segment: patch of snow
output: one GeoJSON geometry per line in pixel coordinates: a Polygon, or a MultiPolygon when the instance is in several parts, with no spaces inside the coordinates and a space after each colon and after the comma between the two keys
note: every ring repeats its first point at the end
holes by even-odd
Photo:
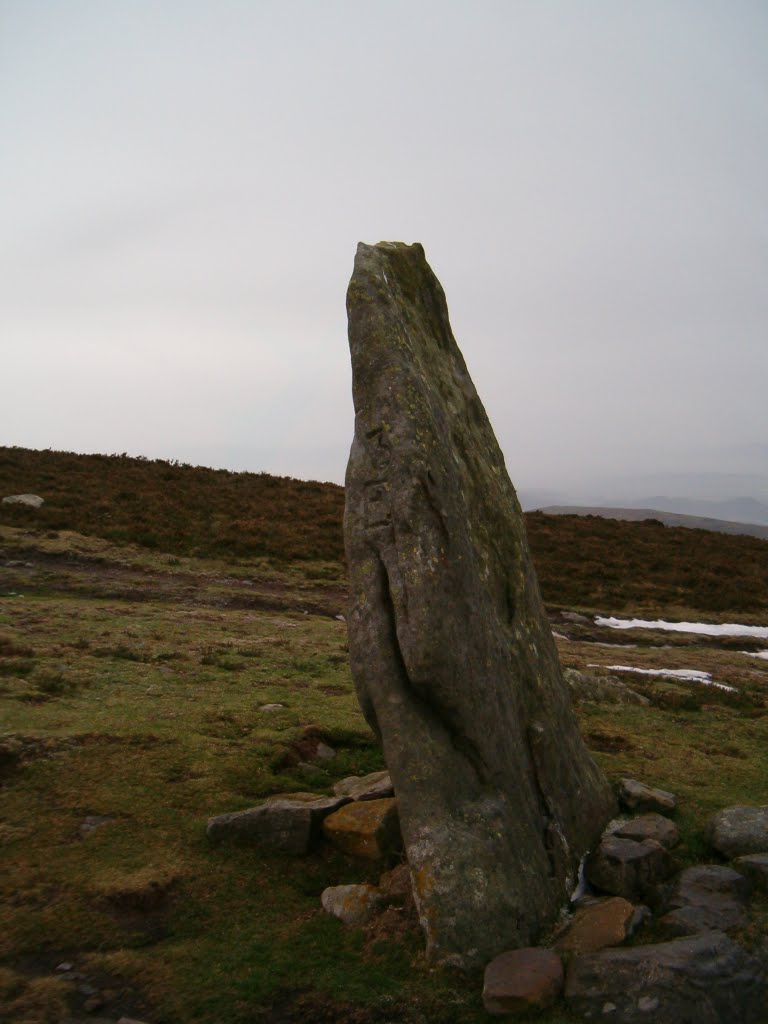
{"type": "Polygon", "coordinates": [[[662,620],[621,619],[614,617],[597,616],[595,620],[596,624],[618,629],[630,629],[634,628],[663,630],[688,633],[696,633],[714,636],[745,636],[768,639],[768,627],[742,625],[730,623],[722,624],[682,622],[670,622],[662,620]]]}
{"type": "Polygon", "coordinates": [[[553,631],[552,634],[554,638],[566,641],[570,641],[570,638],[559,632],[553,631]]]}
{"type": "Polygon", "coordinates": [[[749,656],[758,658],[768,660],[768,650],[763,651],[759,651],[755,652],[750,651],[746,651],[738,652],[745,654],[749,656]]]}
{"type": "Polygon", "coordinates": [[[649,669],[620,665],[611,665],[605,666],[591,663],[588,667],[606,668],[611,671],[630,672],[648,675],[666,677],[687,681],[697,682],[731,692],[737,692],[736,688],[712,680],[711,673],[699,670],[679,669],[649,669]]]}

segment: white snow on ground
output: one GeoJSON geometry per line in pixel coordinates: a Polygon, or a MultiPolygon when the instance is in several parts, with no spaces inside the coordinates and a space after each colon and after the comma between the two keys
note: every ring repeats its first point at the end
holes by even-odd
{"type": "Polygon", "coordinates": [[[614,671],[628,672],[679,679],[685,681],[692,681],[719,688],[726,691],[737,692],[736,688],[712,680],[711,674],[700,670],[678,669],[648,669],[619,665],[612,665],[604,666],[590,663],[589,667],[599,667],[614,671]]]}
{"type": "Polygon", "coordinates": [[[746,651],[738,652],[745,654],[749,656],[758,658],[768,660],[768,650],[763,651],[754,652],[750,651],[746,651]]]}
{"type": "Polygon", "coordinates": [[[719,636],[745,636],[768,639],[768,627],[742,625],[729,623],[721,624],[681,622],[670,622],[662,620],[621,619],[614,617],[597,616],[595,620],[596,624],[618,629],[628,629],[637,628],[663,630],[719,636]]]}

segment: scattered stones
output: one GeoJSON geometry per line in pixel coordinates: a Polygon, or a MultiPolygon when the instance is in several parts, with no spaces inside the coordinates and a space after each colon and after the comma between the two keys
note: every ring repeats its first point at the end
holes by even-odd
{"type": "Polygon", "coordinates": [[[334,793],[341,796],[347,796],[354,800],[368,800],[389,798],[395,795],[389,772],[385,770],[369,774],[365,776],[351,776],[336,783],[333,787],[334,793]]]}
{"type": "Polygon", "coordinates": [[[560,957],[553,951],[538,947],[520,949],[500,954],[489,963],[485,970],[482,998],[486,1012],[493,1014],[512,1014],[548,1008],[556,1002],[563,988],[564,974],[560,957]]]}
{"type": "Polygon", "coordinates": [[[267,846],[294,855],[305,854],[322,820],[349,800],[345,797],[319,797],[315,794],[291,794],[287,797],[274,797],[257,806],[242,811],[227,813],[209,819],[206,831],[209,840],[214,843],[229,840],[267,846]]]}
{"type": "Polygon", "coordinates": [[[345,924],[357,926],[364,924],[371,919],[382,900],[381,892],[374,886],[369,884],[351,884],[334,886],[325,889],[321,895],[321,903],[324,910],[341,920],[345,924]]]}
{"type": "Polygon", "coordinates": [[[33,508],[40,508],[44,503],[44,499],[38,495],[30,494],[17,494],[3,497],[2,504],[17,504],[33,508]]]}
{"type": "Polygon", "coordinates": [[[351,668],[363,714],[381,740],[401,809],[403,832],[429,958],[459,966],[480,965],[501,951],[525,945],[556,917],[571,888],[582,855],[596,842],[612,811],[613,799],[605,779],[584,747],[536,582],[520,508],[493,431],[451,331],[444,292],[427,263],[422,246],[387,242],[359,246],[347,297],[356,427],[345,487],[345,539],[350,582],[349,641],[351,668]]]}
{"type": "Polygon", "coordinates": [[[284,709],[285,705],[281,703],[269,703],[260,706],[258,710],[262,712],[272,712],[284,709]]]}
{"type": "Polygon", "coordinates": [[[586,702],[645,706],[650,704],[650,699],[629,688],[626,684],[612,676],[599,676],[590,674],[571,668],[564,668],[563,674],[573,697],[578,702],[586,702]]]}
{"type": "Polygon", "coordinates": [[[584,873],[588,882],[598,890],[628,899],[643,899],[662,881],[668,878],[674,869],[671,856],[661,844],[653,840],[639,842],[607,834],[602,840],[598,848],[587,856],[584,867],[584,873]]]}
{"type": "Polygon", "coordinates": [[[586,953],[594,952],[605,947],[621,945],[632,934],[636,923],[636,909],[632,903],[620,897],[606,898],[578,909],[567,929],[556,941],[555,947],[559,952],[586,953]]]}
{"type": "Polygon", "coordinates": [[[397,803],[395,798],[349,802],[323,821],[323,831],[327,839],[346,854],[368,860],[385,859],[402,849],[397,803]]]}
{"type": "Polygon", "coordinates": [[[710,821],[708,827],[708,839],[713,848],[725,857],[730,858],[748,854],[768,852],[768,806],[732,806],[717,813],[710,821]]]}
{"type": "Polygon", "coordinates": [[[580,613],[568,610],[564,610],[560,612],[560,618],[568,622],[575,624],[588,625],[592,625],[592,620],[588,617],[580,613]]]}
{"type": "Polygon", "coordinates": [[[630,839],[640,842],[651,839],[659,843],[667,849],[672,849],[679,841],[679,831],[676,825],[669,819],[657,813],[651,813],[631,819],[613,833],[616,837],[630,839]]]}
{"type": "Polygon", "coordinates": [[[662,908],[667,911],[658,921],[659,927],[668,934],[676,936],[689,935],[710,930],[724,931],[743,926],[746,922],[744,908],[752,889],[752,883],[740,873],[729,868],[717,865],[698,865],[684,870],[665,888],[662,897],[662,908]]]}
{"type": "Polygon", "coordinates": [[[620,780],[619,797],[620,804],[628,810],[642,812],[673,812],[676,807],[676,798],[674,794],[660,789],[652,788],[641,782],[631,779],[625,778],[620,780]]]}
{"type": "Polygon", "coordinates": [[[762,964],[722,932],[713,931],[665,943],[625,948],[604,949],[596,953],[574,957],[569,964],[564,996],[572,1010],[582,1016],[609,1021],[613,1024],[720,1024],[757,1024],[764,1015],[765,980],[762,964]]]}
{"type": "Polygon", "coordinates": [[[733,868],[748,878],[753,884],[756,890],[764,892],[768,891],[768,853],[757,853],[744,855],[736,858],[732,863],[733,868]]]}
{"type": "Polygon", "coordinates": [[[334,750],[327,744],[320,740],[317,745],[314,755],[315,759],[319,761],[326,761],[331,760],[336,757],[336,751],[334,750]]]}

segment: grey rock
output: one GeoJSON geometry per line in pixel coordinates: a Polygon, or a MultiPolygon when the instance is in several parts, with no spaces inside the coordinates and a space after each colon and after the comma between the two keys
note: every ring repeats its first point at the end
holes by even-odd
{"type": "Polygon", "coordinates": [[[723,856],[731,858],[747,854],[768,852],[768,806],[732,806],[721,811],[712,817],[708,826],[708,839],[712,847],[723,856]]]}
{"type": "Polygon", "coordinates": [[[713,931],[665,943],[625,948],[611,948],[572,958],[566,975],[565,997],[570,1009],[580,1016],[609,1021],[613,1024],[721,1024],[756,1024],[763,1019],[765,994],[764,966],[722,932],[713,931]]]}
{"type": "Polygon", "coordinates": [[[583,614],[572,611],[566,610],[560,612],[560,616],[563,620],[575,624],[592,625],[592,620],[583,614]]]}
{"type": "Polygon", "coordinates": [[[359,245],[347,297],[356,420],[346,482],[345,539],[350,578],[349,645],[352,672],[363,713],[381,740],[400,806],[402,828],[429,958],[451,965],[480,965],[505,949],[528,945],[557,915],[574,884],[581,856],[596,842],[614,807],[609,787],[582,742],[529,555],[521,511],[490,424],[451,331],[444,293],[418,244],[359,245]]]}
{"type": "Polygon", "coordinates": [[[346,924],[356,926],[364,924],[372,918],[383,900],[382,895],[375,886],[368,884],[350,884],[330,887],[325,889],[321,895],[321,903],[324,910],[346,924]]]}
{"type": "Polygon", "coordinates": [[[657,922],[661,930],[671,935],[689,935],[708,930],[725,931],[743,926],[746,922],[744,908],[752,889],[752,882],[733,869],[717,865],[697,865],[683,871],[661,891],[661,909],[666,911],[657,922]]]}
{"type": "Polygon", "coordinates": [[[650,704],[650,700],[644,696],[631,689],[621,681],[612,676],[598,676],[570,668],[564,668],[563,673],[564,677],[569,686],[574,700],[581,702],[645,706],[650,704]]]}
{"type": "Polygon", "coordinates": [[[341,796],[348,796],[353,800],[367,800],[382,799],[394,796],[394,790],[389,772],[385,771],[371,773],[365,776],[354,776],[343,779],[333,786],[334,793],[341,796]]]}
{"type": "Polygon", "coordinates": [[[314,759],[321,761],[331,760],[336,757],[336,752],[327,744],[321,741],[317,745],[314,755],[314,759]]]}
{"type": "Polygon", "coordinates": [[[240,811],[222,814],[209,819],[206,830],[207,838],[215,844],[226,840],[266,846],[294,855],[304,855],[318,832],[324,818],[349,801],[347,797],[316,797],[301,799],[301,793],[288,798],[273,798],[255,807],[240,811]]]}
{"type": "Polygon", "coordinates": [[[584,866],[585,877],[590,884],[601,891],[630,900],[644,899],[655,890],[658,884],[668,878],[674,870],[674,864],[669,853],[660,843],[650,840],[641,842],[610,835],[604,837],[596,850],[587,855],[584,866]]]}
{"type": "Polygon", "coordinates": [[[2,504],[18,504],[33,508],[40,508],[44,503],[44,499],[38,495],[30,494],[17,494],[3,497],[2,504]]]}
{"type": "Polygon", "coordinates": [[[733,861],[733,868],[748,878],[753,884],[756,890],[764,892],[768,891],[768,853],[759,853],[740,856],[733,861]]]}
{"type": "Polygon", "coordinates": [[[655,788],[633,779],[624,778],[620,780],[619,795],[619,802],[625,808],[642,812],[673,812],[676,807],[676,796],[670,792],[655,788]]]}
{"type": "Polygon", "coordinates": [[[648,839],[652,839],[671,850],[679,841],[679,831],[676,825],[669,819],[662,815],[655,813],[650,813],[632,819],[616,830],[613,834],[620,838],[626,838],[641,842],[648,839]]]}

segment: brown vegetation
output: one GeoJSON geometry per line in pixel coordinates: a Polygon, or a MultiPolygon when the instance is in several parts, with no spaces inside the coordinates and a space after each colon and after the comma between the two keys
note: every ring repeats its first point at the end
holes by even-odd
{"type": "MultiPolygon", "coordinates": [[[[267,557],[276,561],[315,560],[343,562],[342,518],[344,491],[335,484],[303,481],[261,473],[239,473],[121,455],[82,455],[48,450],[0,448],[0,495],[35,492],[46,500],[37,510],[18,505],[0,505],[0,525],[36,527],[48,531],[66,529],[120,543],[132,543],[171,554],[225,557],[267,557]]],[[[768,542],[755,538],[663,526],[656,521],[628,522],[589,516],[551,516],[537,511],[526,515],[529,540],[546,604],[612,612],[630,609],[685,608],[720,616],[730,613],[758,616],[768,608],[768,542]]]]}

